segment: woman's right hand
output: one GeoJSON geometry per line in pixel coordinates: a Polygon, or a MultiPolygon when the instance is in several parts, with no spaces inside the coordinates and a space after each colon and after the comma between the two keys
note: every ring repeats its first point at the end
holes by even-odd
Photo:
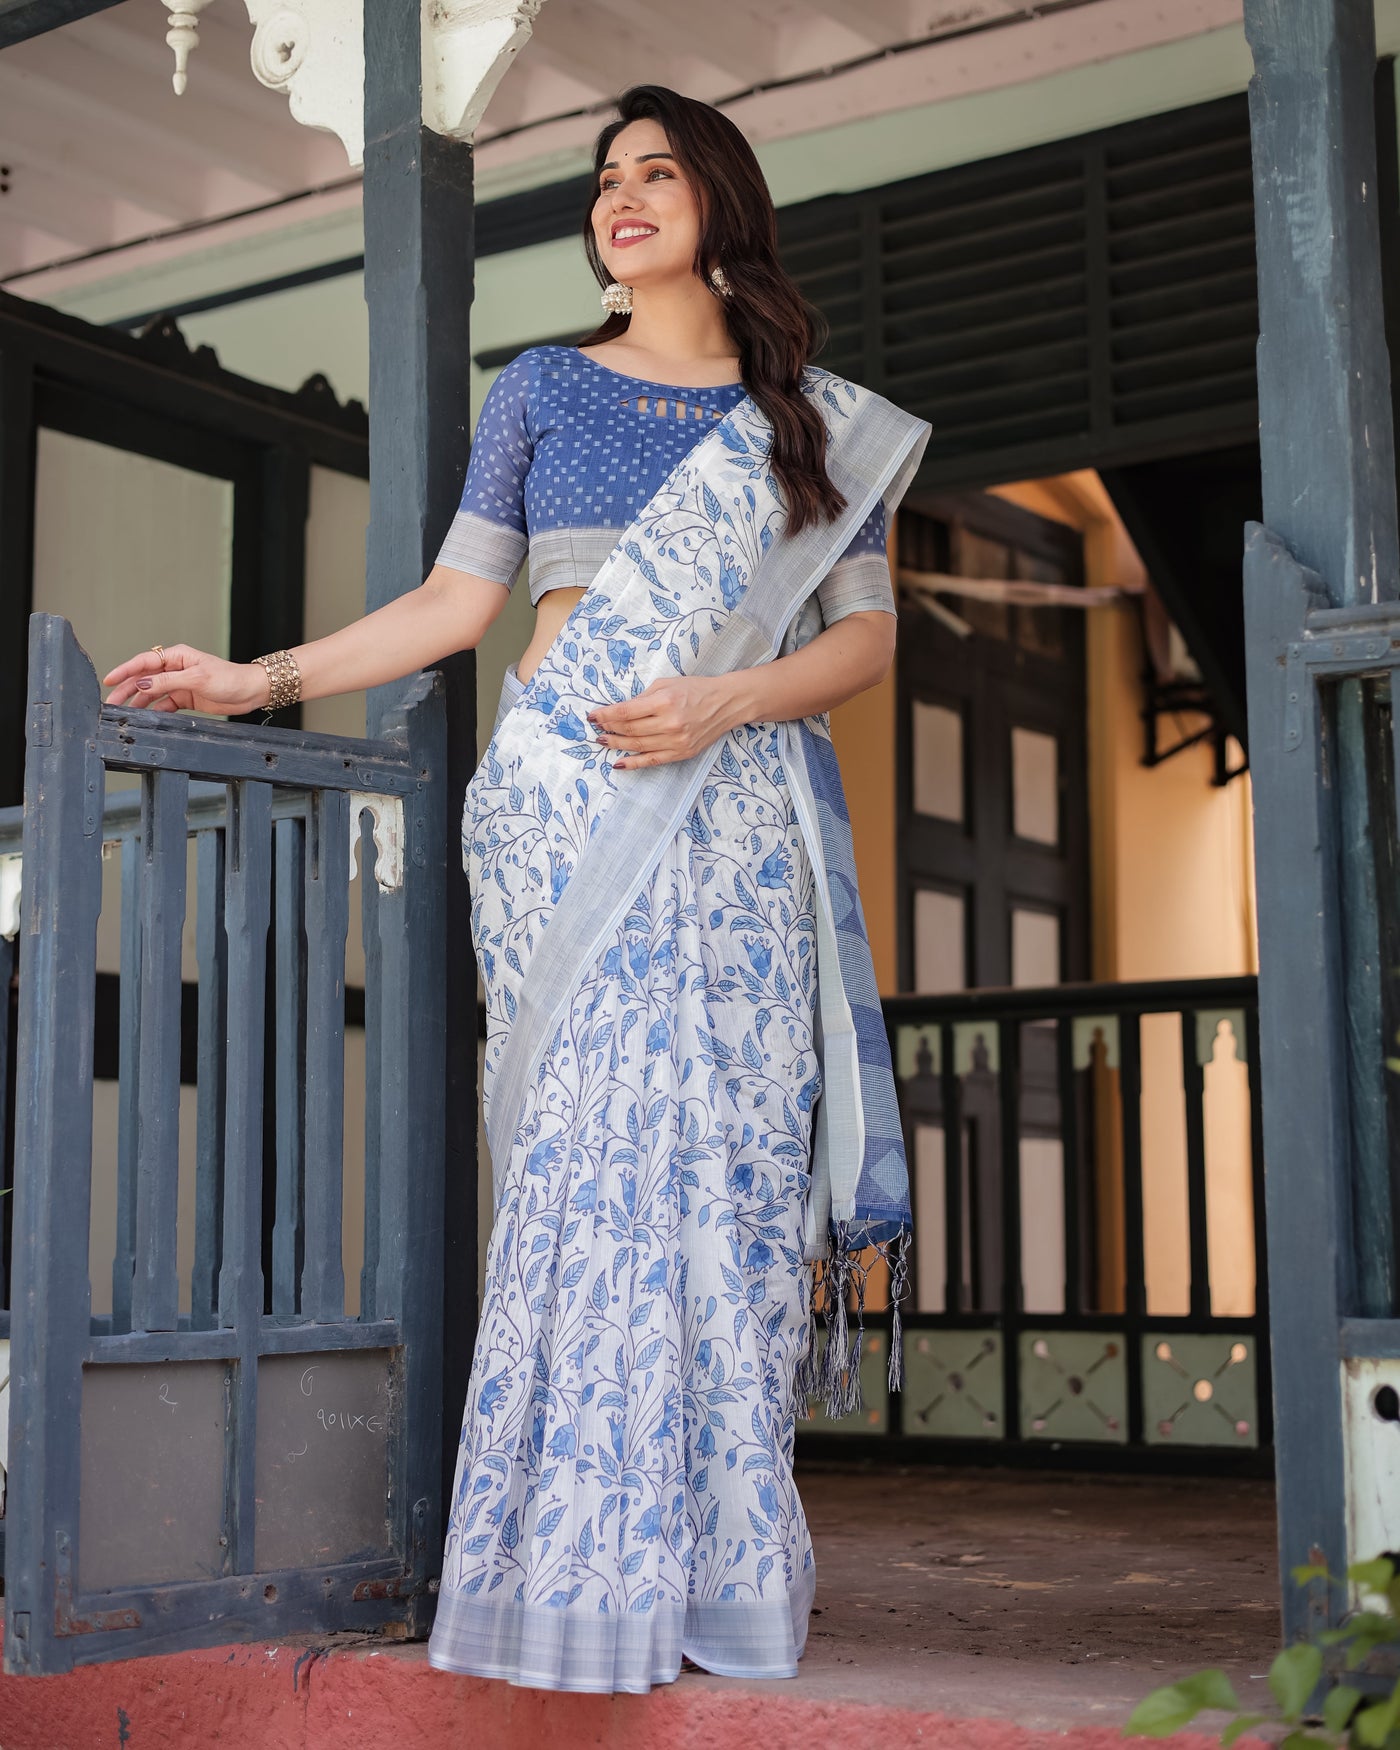
{"type": "Polygon", "coordinates": [[[164,664],[154,650],[142,651],[109,672],[100,684],[113,688],[104,702],[109,705],[139,707],[166,713],[187,710],[232,716],[267,707],[270,690],[269,678],[261,664],[235,663],[181,643],[164,648],[164,664]]]}

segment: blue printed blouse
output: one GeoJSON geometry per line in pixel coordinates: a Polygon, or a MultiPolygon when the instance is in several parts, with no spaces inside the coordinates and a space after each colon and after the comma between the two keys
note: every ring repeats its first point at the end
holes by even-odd
{"type": "MultiPolygon", "coordinates": [[[[531,602],[553,588],[589,584],[620,536],[711,422],[726,415],[745,395],[741,382],[699,389],[663,384],[617,373],[574,346],[551,345],[528,348],[501,372],[486,395],[477,427],[459,508],[436,562],[510,587],[528,556],[531,602]]],[[[815,593],[825,625],[862,609],[896,612],[887,563],[884,507],[878,504],[815,593]]]]}

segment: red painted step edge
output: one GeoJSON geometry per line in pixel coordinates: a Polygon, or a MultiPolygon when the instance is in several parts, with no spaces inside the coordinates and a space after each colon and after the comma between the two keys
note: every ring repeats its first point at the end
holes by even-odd
{"type": "MultiPolygon", "coordinates": [[[[645,1696],[560,1695],[441,1673],[428,1666],[422,1645],[392,1647],[253,1644],[107,1663],[48,1678],[0,1677],[0,1748],[14,1750],[197,1750],[223,1745],[260,1750],[519,1750],[771,1750],[808,1750],[820,1743],[878,1746],[887,1750],[1122,1750],[1129,1741],[1109,1725],[1058,1732],[1030,1730],[1000,1719],[951,1718],[911,1708],[806,1699],[771,1688],[687,1674],[645,1696]]],[[[1215,1738],[1185,1732],[1165,1741],[1169,1750],[1210,1750],[1215,1738]]]]}

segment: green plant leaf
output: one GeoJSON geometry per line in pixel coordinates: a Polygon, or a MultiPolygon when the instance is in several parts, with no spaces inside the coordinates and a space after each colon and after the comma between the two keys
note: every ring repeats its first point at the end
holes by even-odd
{"type": "Polygon", "coordinates": [[[1325,1736],[1301,1730],[1296,1730],[1287,1734],[1278,1746],[1278,1750],[1308,1750],[1308,1747],[1333,1745],[1333,1741],[1325,1736]]]}
{"type": "Polygon", "coordinates": [[[1329,1572],[1325,1564],[1306,1564],[1293,1567],[1291,1571],[1292,1577],[1296,1584],[1302,1586],[1318,1579],[1326,1580],[1330,1577],[1329,1572]]]}
{"type": "Polygon", "coordinates": [[[1400,1717],[1400,1684],[1397,1684],[1388,1697],[1361,1710],[1356,1716],[1353,1729],[1358,1740],[1372,1750],[1381,1750],[1400,1717]]]}
{"type": "Polygon", "coordinates": [[[1345,1662],[1348,1669],[1355,1669],[1378,1647],[1393,1643],[1400,1638],[1400,1621],[1390,1615],[1376,1612],[1358,1612],[1344,1626],[1349,1644],[1345,1662]]]}
{"type": "Polygon", "coordinates": [[[1203,1704],[1186,1693],[1181,1685],[1173,1684],[1158,1688],[1147,1695],[1136,1707],[1124,1728],[1125,1734],[1158,1737],[1168,1736],[1184,1727],[1193,1719],[1203,1704]]]}
{"type": "Polygon", "coordinates": [[[1332,1689],[1325,1699],[1323,1711],[1324,1725],[1328,1731],[1338,1734],[1345,1732],[1353,1712],[1361,1699],[1361,1692],[1353,1686],[1343,1684],[1332,1689]]]}
{"type": "Polygon", "coordinates": [[[1180,1693],[1183,1699],[1193,1702],[1196,1708],[1238,1712],[1241,1705],[1225,1673],[1217,1668],[1210,1668],[1178,1680],[1172,1687],[1180,1693]]]}
{"type": "Polygon", "coordinates": [[[1270,1688],[1286,1721],[1292,1723],[1298,1720],[1321,1675],[1322,1655],[1320,1648],[1313,1644],[1298,1644],[1285,1649],[1274,1659],[1268,1678],[1270,1688]]]}
{"type": "Polygon", "coordinates": [[[1348,1567],[1347,1574],[1348,1579],[1370,1592],[1384,1594],[1394,1578],[1394,1565],[1387,1557],[1381,1557],[1373,1560],[1352,1564],[1348,1567]]]}
{"type": "Polygon", "coordinates": [[[1229,1724],[1221,1734],[1220,1742],[1224,1750],[1229,1750],[1241,1736],[1265,1721],[1266,1716],[1257,1714],[1240,1716],[1229,1724]]]}

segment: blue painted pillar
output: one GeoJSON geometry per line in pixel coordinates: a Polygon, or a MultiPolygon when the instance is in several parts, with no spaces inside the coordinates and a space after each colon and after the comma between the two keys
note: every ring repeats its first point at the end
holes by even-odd
{"type": "MultiPolygon", "coordinates": [[[[367,540],[367,612],[422,583],[458,504],[470,438],[469,313],[473,290],[473,161],[471,145],[445,139],[421,125],[420,0],[367,0],[365,7],[365,285],[370,337],[370,525],[367,540]]],[[[459,820],[462,797],[476,762],[475,653],[463,650],[439,664],[446,686],[447,804],[442,841],[430,849],[445,867],[446,1020],[439,1065],[446,1106],[444,1230],[446,1299],[440,1313],[443,1335],[442,1494],[449,1491],[475,1332],[477,1267],[476,1204],[477,1009],[468,894],[461,856],[459,820]]],[[[367,733],[377,737],[409,682],[399,682],[370,691],[367,733]]]]}
{"type": "Polygon", "coordinates": [[[1389,1321],[1395,1313],[1395,1225],[1389,1128],[1377,844],[1388,755],[1375,685],[1340,667],[1329,691],[1314,663],[1323,644],[1340,655],[1347,626],[1382,624],[1396,598],[1400,570],[1391,392],[1382,300],[1374,96],[1375,46],[1372,0],[1245,0],[1245,25],[1256,67],[1250,90],[1261,316],[1258,361],[1264,526],[1250,528],[1245,565],[1251,763],[1254,783],[1260,958],[1261,1063],[1284,1614],[1291,1635],[1319,1628],[1344,1602],[1321,1584],[1302,1594],[1289,1575],[1293,1565],[1325,1560],[1334,1572],[1379,1550],[1348,1551],[1341,1369],[1347,1320],[1389,1321]]]}

